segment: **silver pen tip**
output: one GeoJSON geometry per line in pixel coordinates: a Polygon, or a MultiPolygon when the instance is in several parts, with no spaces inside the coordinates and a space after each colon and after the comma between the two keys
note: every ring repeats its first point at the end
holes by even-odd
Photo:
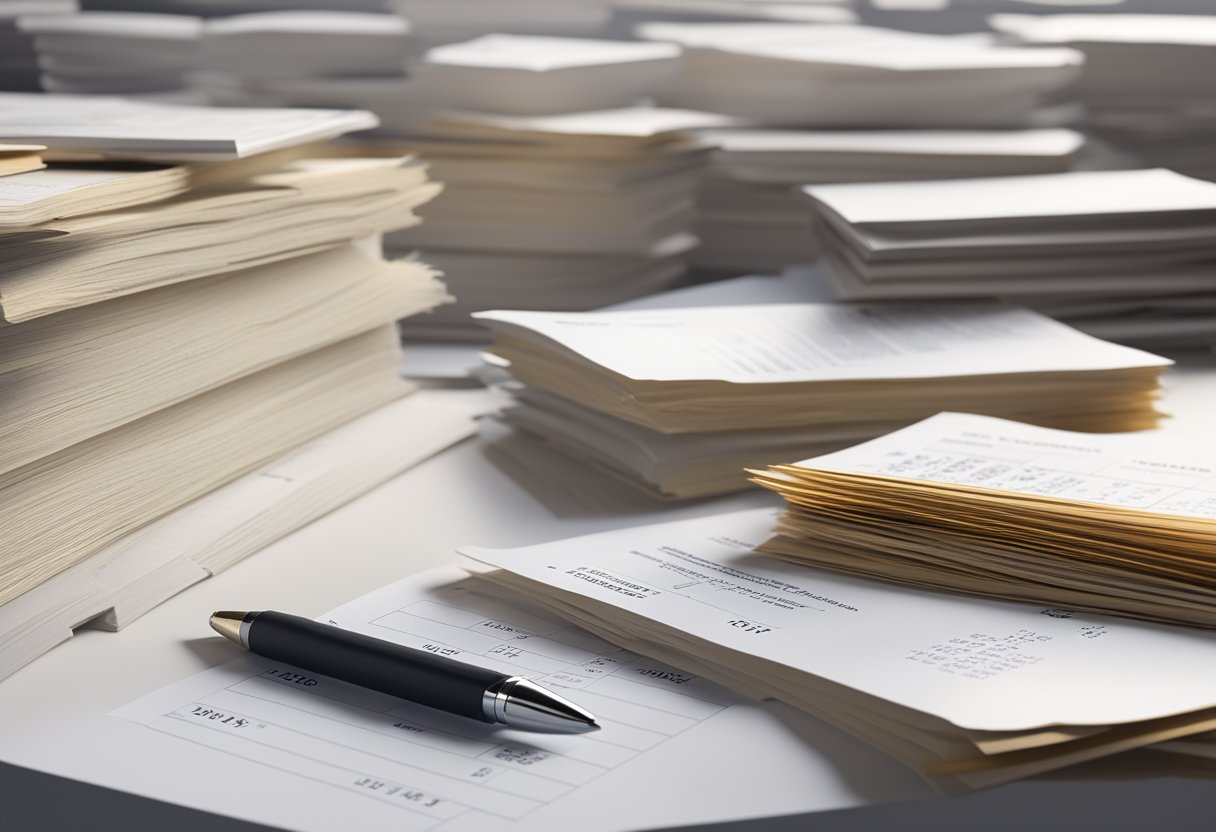
{"type": "Polygon", "coordinates": [[[601,729],[592,714],[572,702],[525,679],[517,677],[508,681],[502,692],[504,701],[499,721],[511,727],[542,732],[575,734],[592,732],[601,729]]]}

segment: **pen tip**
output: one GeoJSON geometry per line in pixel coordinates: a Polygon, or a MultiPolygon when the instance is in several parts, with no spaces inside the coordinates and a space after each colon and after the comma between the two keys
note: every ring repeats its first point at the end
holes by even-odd
{"type": "Polygon", "coordinates": [[[238,644],[244,645],[241,636],[241,626],[247,615],[245,612],[227,611],[217,611],[212,614],[209,621],[211,628],[224,637],[238,644]]]}

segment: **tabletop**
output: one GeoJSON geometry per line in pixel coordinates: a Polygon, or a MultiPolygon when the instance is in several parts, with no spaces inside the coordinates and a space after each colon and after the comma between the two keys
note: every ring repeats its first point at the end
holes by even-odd
{"type": "MultiPolygon", "coordinates": [[[[613,528],[773,503],[769,494],[753,492],[683,504],[660,503],[617,483],[553,458],[523,465],[481,436],[443,453],[227,571],[187,590],[117,633],[84,631],[0,684],[2,723],[48,726],[47,743],[12,743],[0,726],[0,798],[6,829],[101,829],[247,832],[261,827],[41,773],[53,769],[71,776],[74,767],[62,765],[63,734],[77,715],[104,713],[168,682],[232,658],[232,645],[212,637],[205,620],[212,609],[281,609],[312,616],[401,577],[451,562],[460,545],[517,546],[613,528]]],[[[857,770],[853,809],[696,828],[780,830],[985,829],[1209,829],[1216,806],[1216,784],[1165,779],[1101,783],[1026,782],[961,798],[879,805],[908,797],[908,790],[883,773],[865,782],[865,771],[879,771],[868,750],[846,737],[835,737],[824,757],[857,770]]],[[[1216,354],[1192,353],[1176,356],[1180,364],[1169,372],[1163,408],[1173,415],[1160,434],[1210,445],[1216,438],[1216,354]]],[[[839,782],[832,782],[833,797],[823,808],[840,806],[839,782]]]]}

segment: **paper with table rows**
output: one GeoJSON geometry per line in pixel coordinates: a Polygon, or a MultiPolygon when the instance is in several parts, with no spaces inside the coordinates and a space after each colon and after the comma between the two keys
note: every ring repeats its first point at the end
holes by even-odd
{"type": "Polygon", "coordinates": [[[1216,707],[1216,633],[942,593],[846,576],[794,564],[752,551],[770,535],[777,512],[761,509],[629,529],[512,550],[465,548],[461,552],[486,564],[643,616],[662,629],[686,634],[936,716],[966,729],[994,731],[1026,730],[1052,725],[1110,725],[1216,707]]]}
{"type": "MultiPolygon", "coordinates": [[[[216,794],[210,809],[264,822],[277,790],[293,794],[292,805],[275,808],[282,825],[298,829],[422,830],[547,829],[612,829],[669,824],[765,814],[790,807],[769,806],[743,790],[722,804],[700,807],[686,799],[701,767],[732,761],[724,750],[717,762],[709,749],[726,749],[749,740],[770,746],[771,766],[805,772],[816,751],[802,743],[799,714],[785,731],[762,709],[711,683],[626,652],[566,623],[476,591],[474,579],[451,567],[402,581],[340,607],[320,619],[355,631],[533,679],[562,693],[595,713],[603,729],[591,735],[565,736],[521,732],[457,717],[251,655],[185,679],[116,711],[114,715],[184,741],[164,764],[180,767],[184,777],[218,765],[248,768],[249,794],[216,794]],[[677,737],[703,750],[687,758],[662,791],[651,788],[658,773],[646,759],[677,737]],[[619,806],[603,803],[606,787],[619,796],[619,806]]],[[[804,810],[822,805],[824,795],[811,787],[804,810]]],[[[858,799],[840,795],[828,802],[846,806],[858,799]]]]}
{"type": "Polygon", "coordinates": [[[1086,434],[1057,430],[972,414],[943,413],[882,437],[847,449],[800,462],[800,466],[818,470],[868,474],[947,483],[1188,517],[1216,519],[1216,451],[1206,444],[1176,443],[1138,434],[1086,434]]]}

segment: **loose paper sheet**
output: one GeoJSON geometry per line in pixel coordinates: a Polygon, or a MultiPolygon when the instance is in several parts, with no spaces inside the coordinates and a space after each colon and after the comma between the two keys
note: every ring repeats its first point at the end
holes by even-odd
{"type": "Polygon", "coordinates": [[[661,625],[836,682],[974,730],[1017,731],[1052,725],[1102,725],[1144,720],[1216,706],[1216,634],[1003,602],[925,591],[844,576],[788,563],[751,551],[769,536],[776,512],[762,509],[612,532],[513,550],[465,548],[462,553],[496,567],[645,616],[661,625]]]}
{"type": "Polygon", "coordinates": [[[1095,370],[1169,365],[1168,359],[1099,341],[1033,312],[992,303],[971,304],[863,305],[797,304],[588,313],[497,311],[474,314],[475,319],[512,325],[510,332],[544,336],[612,371],[636,380],[718,380],[737,383],[805,382],[839,380],[922,378],[967,375],[1095,370]]]}

